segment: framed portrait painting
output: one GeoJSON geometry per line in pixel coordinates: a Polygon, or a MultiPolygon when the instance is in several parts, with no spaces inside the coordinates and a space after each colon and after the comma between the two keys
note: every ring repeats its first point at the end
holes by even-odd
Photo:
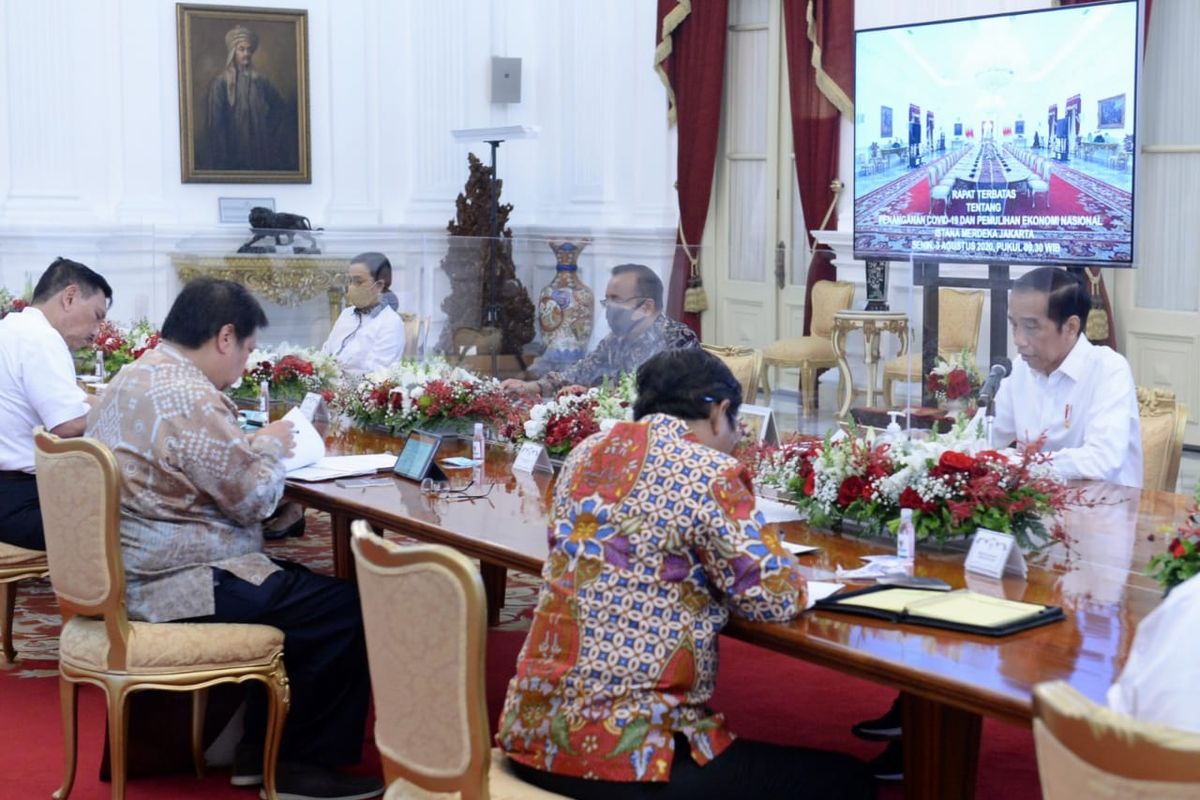
{"type": "Polygon", "coordinates": [[[1098,100],[1098,129],[1119,129],[1125,127],[1125,94],[1098,100]]]}
{"type": "Polygon", "coordinates": [[[181,177],[183,183],[311,183],[311,172],[306,11],[177,4],[177,18],[181,177]]]}

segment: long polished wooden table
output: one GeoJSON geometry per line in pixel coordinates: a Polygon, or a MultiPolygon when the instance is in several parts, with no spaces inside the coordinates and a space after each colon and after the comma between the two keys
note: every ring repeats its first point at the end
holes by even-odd
{"type": "MultiPolygon", "coordinates": [[[[1161,600],[1161,589],[1142,573],[1150,557],[1164,549],[1162,529],[1183,522],[1192,499],[1186,496],[1093,483],[1086,491],[1093,506],[1068,509],[1062,520],[1073,542],[1069,548],[1058,545],[1029,558],[1028,578],[996,581],[963,573],[963,551],[921,550],[917,558],[916,574],[939,577],[956,587],[1064,607],[1065,621],[1004,637],[985,637],[830,612],[805,613],[791,623],[757,623],[733,618],[724,632],[744,641],[901,690],[904,703],[906,796],[913,798],[964,798],[973,796],[982,716],[1029,726],[1032,716],[1031,687],[1046,680],[1063,680],[1099,703],[1125,661],[1137,624],[1161,600]]],[[[511,473],[511,454],[492,447],[485,478],[494,484],[485,498],[465,500],[425,495],[414,482],[392,476],[386,486],[343,488],[333,483],[288,483],[288,497],[331,514],[337,574],[352,576],[348,529],[353,518],[427,542],[443,543],[481,561],[492,616],[498,613],[507,568],[538,575],[545,558],[553,477],[544,473],[519,479],[511,473]]],[[[890,543],[824,532],[796,522],[779,525],[787,540],[818,545],[822,550],[799,559],[807,578],[833,581],[837,566],[858,567],[860,555],[892,551],[890,543]]],[[[331,451],[351,453],[396,449],[398,441],[358,432],[341,432],[328,439],[331,451]]]]}

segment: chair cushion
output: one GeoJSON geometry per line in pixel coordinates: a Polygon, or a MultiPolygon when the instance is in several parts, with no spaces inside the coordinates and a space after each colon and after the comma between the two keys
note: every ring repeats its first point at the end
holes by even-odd
{"type": "Polygon", "coordinates": [[[1033,721],[1039,776],[1045,800],[1062,800],[1085,797],[1095,800],[1180,800],[1197,797],[1200,785],[1135,779],[1108,773],[1082,759],[1056,738],[1040,719],[1033,721]]]}
{"type": "Polygon", "coordinates": [[[797,363],[808,361],[835,361],[836,357],[829,339],[811,336],[779,340],[765,347],[763,351],[764,359],[780,362],[797,363]]]}
{"type": "MultiPolygon", "coordinates": [[[[564,796],[549,792],[524,782],[513,772],[506,756],[499,748],[492,748],[489,776],[489,797],[493,800],[561,800],[564,796]]],[[[384,800],[460,800],[461,792],[432,792],[422,789],[403,779],[398,779],[391,784],[386,792],[384,800]]]]}
{"type": "MultiPolygon", "coordinates": [[[[153,623],[132,621],[130,625],[127,672],[139,674],[159,674],[235,666],[243,664],[268,664],[283,650],[284,636],[279,629],[266,625],[214,623],[153,623]]],[[[63,628],[60,639],[60,658],[63,663],[85,670],[107,671],[108,639],[105,622],[74,616],[63,628]]]]}
{"type": "Polygon", "coordinates": [[[32,550],[5,543],[0,542],[0,568],[34,566],[41,565],[48,570],[46,551],[32,550]]]}

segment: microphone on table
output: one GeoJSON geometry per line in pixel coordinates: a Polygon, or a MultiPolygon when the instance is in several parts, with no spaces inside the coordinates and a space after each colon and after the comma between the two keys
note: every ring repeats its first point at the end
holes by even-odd
{"type": "Polygon", "coordinates": [[[1001,381],[1011,373],[1011,361],[1006,358],[1000,358],[991,368],[988,376],[981,387],[978,397],[978,405],[991,407],[1000,386],[1001,381]]]}

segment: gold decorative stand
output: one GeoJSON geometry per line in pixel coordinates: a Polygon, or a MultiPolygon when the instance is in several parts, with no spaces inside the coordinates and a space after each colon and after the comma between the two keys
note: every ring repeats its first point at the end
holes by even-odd
{"type": "Polygon", "coordinates": [[[331,324],[336,320],[343,306],[345,276],[350,264],[349,257],[286,255],[245,255],[203,256],[192,254],[172,254],[171,260],[180,281],[185,283],[195,278],[204,276],[235,281],[245,286],[255,294],[277,304],[293,307],[317,297],[323,292],[327,294],[331,324]]]}

